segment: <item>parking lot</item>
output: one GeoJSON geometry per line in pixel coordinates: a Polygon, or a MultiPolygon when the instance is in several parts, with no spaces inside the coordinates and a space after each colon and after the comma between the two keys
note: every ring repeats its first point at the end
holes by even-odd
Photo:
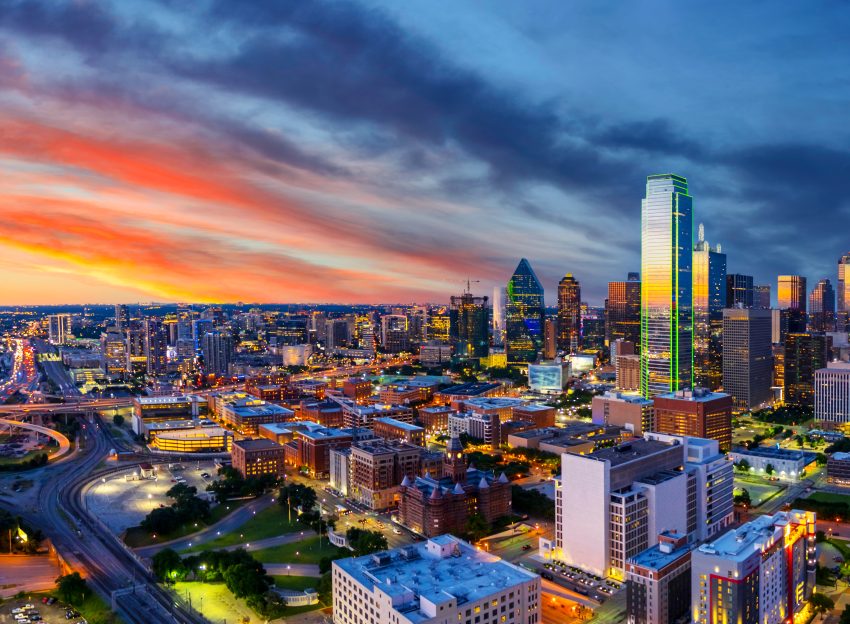
{"type": "Polygon", "coordinates": [[[541,573],[544,579],[554,580],[580,594],[601,602],[622,588],[622,584],[610,579],[604,579],[583,571],[577,567],[571,566],[556,560],[543,564],[544,569],[541,573]]]}
{"type": "Polygon", "coordinates": [[[41,597],[31,597],[18,600],[11,600],[0,606],[0,624],[13,623],[37,622],[47,624],[73,624],[86,622],[80,615],[66,618],[66,613],[72,613],[66,607],[59,602],[55,602],[51,605],[43,603],[41,597]],[[19,609],[19,619],[12,613],[19,609]]]}
{"type": "Polygon", "coordinates": [[[135,470],[128,470],[103,479],[93,485],[86,494],[86,504],[91,513],[105,523],[108,528],[117,535],[127,529],[138,525],[150,511],[160,506],[167,506],[174,502],[165,495],[179,480],[184,480],[187,485],[196,487],[200,495],[204,493],[208,484],[214,480],[218,470],[212,461],[193,461],[180,464],[161,464],[156,467],[156,476],[152,478],[136,477],[135,470]],[[204,472],[211,476],[203,477],[204,472]]]}

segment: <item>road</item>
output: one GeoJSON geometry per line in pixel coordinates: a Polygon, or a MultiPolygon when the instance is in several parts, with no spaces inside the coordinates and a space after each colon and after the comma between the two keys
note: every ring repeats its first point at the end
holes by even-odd
{"type": "Polygon", "coordinates": [[[41,555],[28,556],[22,555],[0,555],[0,598],[8,598],[21,591],[41,591],[54,588],[55,580],[61,573],[56,558],[41,555]]]}
{"type": "Polygon", "coordinates": [[[49,437],[57,441],[59,445],[59,449],[49,457],[50,461],[54,461],[65,455],[70,449],[70,442],[66,436],[61,433],[50,428],[38,425],[0,418],[0,424],[35,432],[49,437]]]}

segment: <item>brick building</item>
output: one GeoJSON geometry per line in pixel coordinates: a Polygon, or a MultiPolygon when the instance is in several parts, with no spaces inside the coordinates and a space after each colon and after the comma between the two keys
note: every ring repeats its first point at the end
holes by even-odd
{"type": "Polygon", "coordinates": [[[284,447],[268,439],[244,439],[233,441],[231,449],[232,466],[245,478],[269,474],[279,477],[284,475],[284,447]]]}
{"type": "Polygon", "coordinates": [[[733,400],[730,394],[712,392],[702,388],[692,390],[683,390],[654,397],[655,419],[654,431],[667,434],[712,439],[718,441],[723,452],[731,449],[732,435],[731,416],[733,400]]]}

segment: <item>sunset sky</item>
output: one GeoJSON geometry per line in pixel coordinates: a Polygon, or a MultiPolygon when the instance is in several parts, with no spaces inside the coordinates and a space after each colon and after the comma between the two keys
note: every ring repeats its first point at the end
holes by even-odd
{"type": "Polygon", "coordinates": [[[472,290],[485,294],[506,281],[521,257],[529,258],[553,303],[556,281],[567,271],[579,277],[587,300],[601,305],[607,283],[639,269],[639,219],[646,174],[673,171],[689,178],[697,222],[704,221],[709,242],[723,244],[730,272],[749,273],[775,289],[777,272],[835,279],[837,257],[850,249],[850,75],[847,3],[764,2],[738,3],[406,0],[402,2],[116,1],[0,2],[0,305],[124,301],[364,302],[440,302],[461,291],[466,278],[482,280],[472,290]]]}

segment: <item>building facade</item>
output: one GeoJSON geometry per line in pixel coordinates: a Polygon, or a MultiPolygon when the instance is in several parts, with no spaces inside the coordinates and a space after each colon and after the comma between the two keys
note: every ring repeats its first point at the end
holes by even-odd
{"type": "Polygon", "coordinates": [[[231,447],[232,467],[245,478],[267,475],[272,475],[276,477],[284,476],[284,447],[268,439],[244,439],[233,441],[231,447]]]}
{"type": "Polygon", "coordinates": [[[699,388],[692,390],[683,390],[673,393],[656,396],[654,400],[655,431],[672,435],[711,439],[717,441],[721,450],[727,451],[731,448],[732,436],[731,416],[732,412],[732,398],[729,394],[713,392],[699,388]]]}
{"type": "Polygon", "coordinates": [[[734,308],[722,310],[723,324],[723,336],[722,379],[724,391],[732,396],[733,406],[736,411],[744,411],[769,402],[772,397],[771,387],[773,375],[773,362],[771,336],[772,324],[771,310],[734,308]]]}
{"type": "Polygon", "coordinates": [[[579,281],[574,278],[572,274],[568,273],[560,281],[558,285],[558,314],[557,321],[558,337],[557,341],[558,349],[567,353],[573,353],[581,348],[581,289],[579,281]]]}
{"type": "Polygon", "coordinates": [[[827,428],[843,428],[850,424],[850,362],[829,362],[825,368],[818,369],[815,373],[814,384],[814,418],[823,426],[827,428]]]}
{"type": "Polygon", "coordinates": [[[687,616],[690,610],[691,596],[690,561],[691,549],[686,537],[666,532],[660,535],[657,544],[628,559],[626,565],[626,573],[627,611],[629,624],[674,624],[687,616]]]}
{"type": "Polygon", "coordinates": [[[455,356],[463,358],[479,358],[487,356],[489,348],[489,304],[487,296],[477,297],[466,291],[461,296],[451,296],[449,313],[450,325],[450,340],[455,356]]]}
{"type": "Polygon", "coordinates": [[[505,346],[509,361],[516,362],[532,362],[536,360],[543,344],[544,294],[544,289],[527,259],[522,258],[507,285],[506,292],[506,327],[505,346]]]}
{"type": "Polygon", "coordinates": [[[693,318],[694,384],[714,391],[721,387],[722,379],[722,348],[723,340],[722,323],[723,311],[726,295],[726,255],[718,248],[712,248],[704,237],[704,227],[700,223],[698,238],[693,254],[693,318]]]}
{"type": "Polygon", "coordinates": [[[831,337],[822,334],[790,333],[786,336],[785,346],[784,369],[784,399],[787,404],[804,407],[814,407],[814,376],[816,371],[825,367],[829,361],[829,354],[831,346],[831,337]]]}
{"type": "Polygon", "coordinates": [[[605,316],[606,332],[606,339],[609,345],[619,338],[640,346],[641,318],[641,283],[638,273],[629,273],[627,281],[609,282],[605,316]]]}
{"type": "Polygon", "coordinates": [[[813,332],[830,332],[835,330],[836,304],[835,291],[829,279],[824,278],[818,281],[812,290],[809,297],[809,308],[808,312],[809,330],[813,332]]]}

